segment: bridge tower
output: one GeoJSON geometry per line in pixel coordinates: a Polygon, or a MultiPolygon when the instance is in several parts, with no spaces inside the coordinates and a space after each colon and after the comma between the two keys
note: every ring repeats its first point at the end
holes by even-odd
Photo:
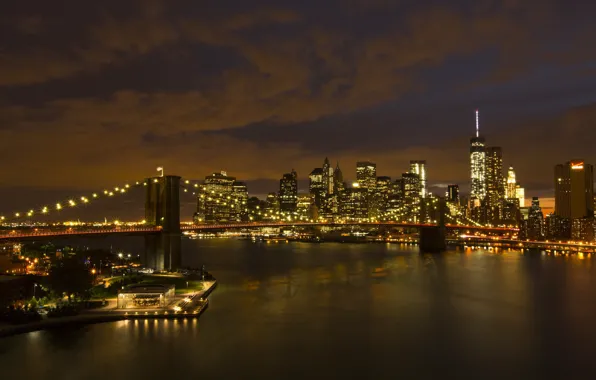
{"type": "Polygon", "coordinates": [[[445,216],[446,211],[447,213],[446,201],[444,197],[439,197],[439,218],[437,226],[426,226],[420,228],[419,243],[420,251],[427,253],[438,253],[444,251],[446,248],[446,239],[445,216]]]}
{"type": "Polygon", "coordinates": [[[147,224],[153,226],[158,226],[162,228],[161,233],[154,235],[147,235],[145,238],[145,257],[144,264],[156,270],[174,270],[180,267],[181,261],[181,241],[180,218],[180,183],[181,177],[170,175],[157,177],[147,178],[146,183],[145,219],[147,224]]]}

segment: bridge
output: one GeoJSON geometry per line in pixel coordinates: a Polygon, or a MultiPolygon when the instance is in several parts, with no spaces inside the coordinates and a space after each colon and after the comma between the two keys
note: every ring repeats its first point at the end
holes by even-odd
{"type": "Polygon", "coordinates": [[[172,270],[180,267],[181,257],[181,236],[183,231],[205,231],[239,229],[299,227],[344,227],[351,226],[374,227],[414,228],[420,230],[421,250],[439,251],[445,248],[445,230],[460,230],[494,232],[517,232],[516,228],[494,227],[482,226],[475,222],[467,225],[457,224],[445,224],[446,208],[444,200],[440,205],[440,219],[438,224],[405,223],[399,222],[313,222],[291,221],[259,222],[240,222],[234,223],[185,225],[180,223],[180,193],[192,188],[190,182],[174,175],[163,175],[158,177],[151,177],[137,182],[101,192],[55,204],[55,207],[44,206],[24,212],[15,212],[11,218],[0,215],[0,222],[6,229],[0,230],[0,242],[8,241],[44,239],[77,236],[136,235],[145,237],[144,265],[160,270],[172,270]],[[134,187],[145,187],[145,223],[140,227],[99,227],[67,228],[45,227],[6,230],[7,226],[18,225],[18,221],[31,220],[38,214],[44,215],[69,207],[75,207],[79,204],[85,204],[100,198],[111,198],[127,192],[134,187]]]}

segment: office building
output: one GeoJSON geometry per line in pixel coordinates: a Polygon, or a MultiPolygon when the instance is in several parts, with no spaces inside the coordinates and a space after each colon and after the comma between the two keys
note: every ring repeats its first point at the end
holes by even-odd
{"type": "Polygon", "coordinates": [[[356,178],[360,188],[366,189],[370,191],[373,191],[376,185],[376,180],[377,176],[376,171],[376,164],[371,162],[365,161],[357,162],[356,169],[356,178]]]}
{"type": "Polygon", "coordinates": [[[240,221],[248,221],[248,192],[246,183],[238,181],[234,181],[232,188],[232,196],[231,198],[233,210],[232,214],[234,215],[233,219],[240,221]]]}
{"type": "Polygon", "coordinates": [[[519,205],[521,208],[526,207],[525,202],[525,189],[518,184],[516,184],[515,194],[515,198],[517,198],[519,205]]]}
{"type": "Polygon", "coordinates": [[[292,171],[283,175],[284,176],[280,179],[279,188],[279,195],[280,211],[285,214],[291,214],[295,212],[297,207],[298,197],[298,185],[297,174],[292,168],[292,171]]]}
{"type": "Polygon", "coordinates": [[[531,207],[529,208],[527,222],[527,238],[531,240],[543,240],[545,235],[544,232],[544,216],[541,209],[538,197],[533,197],[531,207]]]}
{"type": "Polygon", "coordinates": [[[360,187],[360,183],[356,182],[351,187],[347,188],[340,194],[339,213],[344,220],[351,221],[368,221],[368,194],[369,196],[368,189],[360,187]]]}
{"type": "Polygon", "coordinates": [[[228,175],[224,170],[206,177],[203,183],[199,188],[197,200],[197,211],[194,218],[196,222],[203,223],[241,221],[241,210],[235,206],[234,185],[236,178],[228,175]]]}
{"type": "Polygon", "coordinates": [[[447,202],[453,203],[459,205],[460,203],[459,186],[454,184],[452,185],[448,185],[447,189],[446,198],[447,202]]]}
{"type": "Polygon", "coordinates": [[[427,193],[427,187],[426,160],[410,160],[410,173],[417,174],[420,178],[420,187],[421,185],[420,194],[421,198],[426,197],[427,193]]]}
{"type": "Polygon", "coordinates": [[[500,147],[485,147],[486,196],[485,200],[486,218],[486,222],[495,225],[499,224],[502,218],[505,196],[505,192],[502,162],[502,151],[500,147]]]}
{"type": "Polygon", "coordinates": [[[555,214],[563,218],[574,219],[590,217],[594,216],[594,184],[593,166],[584,162],[583,160],[573,160],[566,163],[555,166],[555,214]]]}
{"type": "Polygon", "coordinates": [[[385,176],[377,177],[375,188],[373,192],[369,196],[369,218],[376,220],[381,220],[383,217],[387,209],[390,189],[392,182],[390,177],[385,176]]]}
{"type": "Polygon", "coordinates": [[[384,220],[391,221],[403,221],[405,214],[404,210],[403,187],[403,180],[400,178],[391,183],[388,189],[388,199],[384,217],[384,220]]]}
{"type": "MultiPolygon", "coordinates": [[[[582,240],[590,239],[593,234],[594,202],[594,183],[593,166],[584,162],[583,160],[572,160],[564,164],[555,165],[555,207],[554,214],[560,218],[565,230],[570,230],[571,239],[582,240]],[[591,229],[593,232],[586,232],[591,229]]],[[[567,238],[563,234],[560,238],[567,238]]]]}
{"type": "Polygon", "coordinates": [[[402,173],[402,185],[403,203],[405,220],[412,222],[416,222],[420,220],[420,213],[421,203],[420,190],[421,184],[419,175],[414,173],[402,173]]]}
{"type": "Polygon", "coordinates": [[[265,202],[265,210],[264,208],[265,213],[263,219],[269,221],[274,220],[278,220],[281,218],[280,211],[280,206],[279,197],[278,193],[272,192],[267,195],[265,202]]]}
{"type": "Polygon", "coordinates": [[[323,181],[325,185],[326,189],[325,191],[327,196],[334,193],[334,169],[329,163],[329,161],[327,157],[326,157],[324,161],[323,168],[322,167],[323,173],[323,181]]]}
{"type": "Polygon", "coordinates": [[[334,191],[337,193],[341,193],[345,188],[346,187],[344,182],[343,175],[338,162],[337,161],[336,167],[333,174],[334,186],[334,191]]]}
{"type": "Polygon", "coordinates": [[[316,207],[321,208],[322,203],[323,199],[326,194],[327,188],[324,181],[324,173],[322,168],[315,168],[309,175],[309,193],[313,195],[316,207]]]}
{"type": "Polygon", "coordinates": [[[470,170],[471,176],[470,197],[472,200],[473,206],[479,206],[481,201],[483,201],[486,195],[486,163],[485,140],[479,133],[478,110],[476,110],[476,135],[470,139],[470,170]]]}
{"type": "Polygon", "coordinates": [[[507,199],[511,199],[516,198],[516,184],[517,186],[516,178],[516,174],[512,166],[510,166],[507,173],[505,193],[505,198],[507,199]]]}

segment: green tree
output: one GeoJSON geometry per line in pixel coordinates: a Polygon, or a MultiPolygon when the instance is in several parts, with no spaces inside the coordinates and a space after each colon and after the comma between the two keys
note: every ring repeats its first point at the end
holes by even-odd
{"type": "Polygon", "coordinates": [[[31,297],[33,298],[29,301],[29,305],[32,310],[36,310],[38,306],[38,301],[35,297],[31,297]]]}
{"type": "Polygon", "coordinates": [[[89,293],[88,291],[92,286],[92,275],[87,267],[75,258],[66,258],[56,262],[50,270],[48,278],[48,283],[51,290],[55,293],[60,296],[66,293],[70,303],[72,294],[76,297],[83,298],[87,297],[89,293]]]}

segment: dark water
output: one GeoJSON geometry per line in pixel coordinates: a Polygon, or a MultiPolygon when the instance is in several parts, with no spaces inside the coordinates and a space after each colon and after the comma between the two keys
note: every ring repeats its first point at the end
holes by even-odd
{"type": "Polygon", "coordinates": [[[314,379],[479,378],[551,379],[594,378],[596,365],[596,276],[593,258],[550,256],[514,252],[455,251],[435,256],[418,255],[417,249],[393,245],[303,244],[260,244],[229,240],[185,241],[185,261],[196,266],[204,262],[220,281],[220,287],[212,294],[210,309],[197,321],[125,321],[64,330],[37,332],[0,340],[0,379],[145,379],[164,378],[247,379],[314,379]]]}

